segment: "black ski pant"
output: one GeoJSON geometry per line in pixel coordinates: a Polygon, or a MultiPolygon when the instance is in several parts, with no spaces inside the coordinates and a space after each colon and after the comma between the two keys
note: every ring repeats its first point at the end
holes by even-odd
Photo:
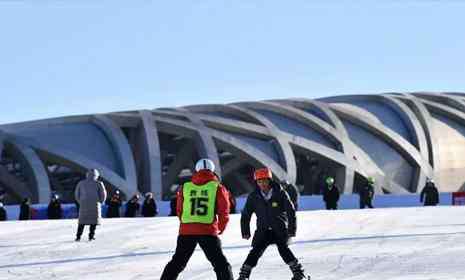
{"type": "Polygon", "coordinates": [[[263,236],[258,240],[254,240],[252,249],[249,253],[244,264],[254,268],[257,265],[258,261],[265,251],[269,245],[273,244],[277,244],[279,254],[285,263],[288,264],[292,262],[297,260],[287,244],[287,240],[281,240],[274,234],[272,230],[269,230],[259,236],[263,236]]]}
{"type": "Polygon", "coordinates": [[[329,210],[337,210],[338,206],[337,207],[337,202],[327,202],[326,205],[326,209],[329,210]]]}
{"type": "Polygon", "coordinates": [[[360,209],[364,209],[366,207],[370,208],[374,208],[372,204],[372,200],[360,200],[360,209]]]}
{"type": "MultiPolygon", "coordinates": [[[[80,239],[83,233],[85,226],[84,224],[80,224],[78,225],[77,238],[80,239]]],[[[92,225],[90,225],[89,238],[90,239],[94,237],[95,235],[96,225],[94,224],[92,225]]]]}
{"type": "Polygon", "coordinates": [[[198,243],[212,265],[216,274],[217,280],[233,280],[233,276],[231,267],[222,251],[221,241],[217,236],[203,235],[179,235],[177,241],[177,245],[175,253],[170,261],[166,266],[161,276],[160,280],[175,280],[178,276],[185,268],[198,243]]]}

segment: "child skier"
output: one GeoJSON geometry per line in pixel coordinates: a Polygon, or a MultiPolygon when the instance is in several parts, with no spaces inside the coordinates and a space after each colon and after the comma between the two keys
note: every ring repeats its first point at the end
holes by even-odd
{"type": "Polygon", "coordinates": [[[255,170],[254,179],[257,185],[257,189],[248,196],[246,203],[242,212],[241,221],[242,238],[247,240],[251,238],[250,227],[251,214],[255,213],[257,220],[257,228],[252,241],[252,249],[240,270],[240,276],[237,280],[248,280],[252,270],[257,264],[258,260],[263,254],[267,247],[272,244],[276,244],[280,255],[286,264],[288,264],[293,274],[292,280],[298,280],[307,279],[304,273],[302,266],[288,247],[288,240],[296,235],[296,213],[292,202],[287,193],[280,184],[272,180],[272,173],[270,169],[266,168],[255,170]]]}
{"type": "Polygon", "coordinates": [[[214,174],[215,165],[210,159],[203,159],[198,161],[195,167],[196,173],[192,176],[192,181],[185,184],[181,187],[177,194],[177,214],[181,222],[179,234],[175,254],[165,268],[160,279],[161,280],[175,280],[184,269],[198,244],[204,252],[207,258],[212,264],[218,280],[233,280],[231,267],[222,251],[221,242],[217,235],[223,233],[229,220],[229,194],[226,188],[219,182],[219,178],[214,174]]]}

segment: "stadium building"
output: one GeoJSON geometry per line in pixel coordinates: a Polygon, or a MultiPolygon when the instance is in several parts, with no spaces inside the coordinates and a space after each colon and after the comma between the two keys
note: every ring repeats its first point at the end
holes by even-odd
{"type": "Polygon", "coordinates": [[[138,192],[153,192],[157,199],[170,199],[179,184],[189,177],[194,164],[199,158],[208,157],[216,163],[218,174],[236,196],[250,192],[254,187],[251,181],[252,170],[257,167],[269,166],[277,178],[295,183],[304,195],[319,194],[325,177],[334,175],[337,185],[346,193],[353,193],[368,176],[376,178],[376,193],[381,194],[419,193],[428,178],[433,178],[442,193],[463,190],[465,178],[465,93],[414,93],[390,93],[378,95],[346,95],[313,100],[303,98],[222,104],[195,105],[183,107],[66,117],[12,124],[0,125],[0,191],[4,193],[4,201],[8,204],[18,203],[23,197],[30,197],[34,203],[48,203],[51,193],[58,193],[67,202],[73,201],[73,189],[89,167],[99,169],[105,182],[111,189],[119,188],[126,197],[138,192]]]}

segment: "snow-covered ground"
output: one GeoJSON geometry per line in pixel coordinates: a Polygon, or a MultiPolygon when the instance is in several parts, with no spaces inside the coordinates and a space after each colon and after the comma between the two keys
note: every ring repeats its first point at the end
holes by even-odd
{"type": "MultiPolygon", "coordinates": [[[[401,280],[438,279],[465,279],[465,207],[442,206],[431,208],[390,208],[365,210],[321,211],[298,212],[298,234],[291,247],[313,279],[335,280],[346,279],[374,280],[391,279],[401,280]]],[[[0,279],[112,279],[158,279],[165,264],[169,261],[176,243],[178,220],[172,217],[105,220],[103,225],[98,228],[95,242],[82,241],[78,243],[74,242],[76,220],[19,222],[15,221],[0,223],[0,279]]],[[[239,215],[233,215],[229,226],[222,238],[225,253],[233,267],[235,277],[250,248],[249,241],[240,239],[239,215]]],[[[275,247],[270,247],[265,254],[252,274],[252,279],[282,280],[291,278],[290,271],[280,258],[275,247]]],[[[212,269],[202,252],[197,249],[180,279],[215,279],[212,269]]]]}

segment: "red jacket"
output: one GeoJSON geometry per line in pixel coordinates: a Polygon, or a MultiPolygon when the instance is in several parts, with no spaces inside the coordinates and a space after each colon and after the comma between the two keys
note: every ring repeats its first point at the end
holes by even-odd
{"type": "MultiPolygon", "coordinates": [[[[224,231],[229,220],[229,210],[230,206],[229,199],[229,195],[227,189],[221,183],[217,190],[216,201],[216,214],[212,224],[205,224],[195,223],[185,224],[181,221],[179,233],[181,235],[211,235],[216,236],[224,231]]],[[[193,175],[192,179],[192,183],[196,185],[203,185],[211,181],[219,181],[218,177],[213,173],[207,170],[201,170],[193,175]]],[[[177,216],[181,219],[183,204],[183,188],[181,187],[177,193],[177,216]]]]}

